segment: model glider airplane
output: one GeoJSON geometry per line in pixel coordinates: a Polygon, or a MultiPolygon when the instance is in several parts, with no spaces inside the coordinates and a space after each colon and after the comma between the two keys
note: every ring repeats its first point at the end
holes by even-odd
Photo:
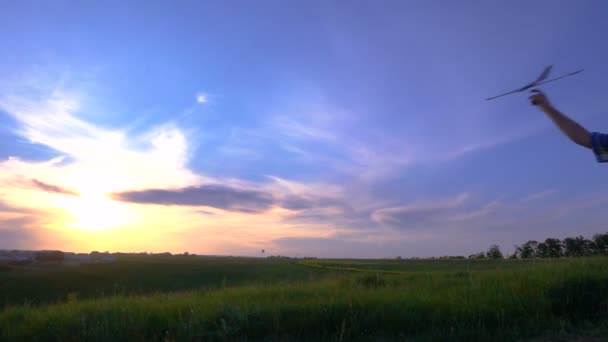
{"type": "Polygon", "coordinates": [[[551,71],[553,66],[549,65],[541,73],[536,80],[518,89],[513,90],[506,93],[488,98],[485,100],[490,100],[498,98],[507,95],[519,92],[522,92],[538,85],[556,81],[563,78],[575,75],[583,71],[583,69],[578,70],[552,79],[546,80],[549,75],[551,71]]]}

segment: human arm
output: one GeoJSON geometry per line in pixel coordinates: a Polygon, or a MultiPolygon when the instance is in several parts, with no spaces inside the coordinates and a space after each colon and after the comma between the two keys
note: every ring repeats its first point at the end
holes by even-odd
{"type": "Polygon", "coordinates": [[[537,89],[533,89],[530,98],[532,104],[536,106],[542,111],[557,125],[559,129],[575,143],[584,147],[592,148],[592,136],[590,132],[578,123],[562,113],[553,106],[543,92],[537,89]]]}

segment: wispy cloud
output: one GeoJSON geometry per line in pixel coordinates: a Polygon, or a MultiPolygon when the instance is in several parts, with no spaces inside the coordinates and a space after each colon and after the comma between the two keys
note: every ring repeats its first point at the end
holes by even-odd
{"type": "MultiPolygon", "coordinates": [[[[424,248],[416,248],[420,243],[433,244],[454,242],[454,250],[471,248],[507,231],[524,236],[531,226],[553,224],[560,214],[562,218],[573,219],[583,203],[547,203],[538,200],[555,194],[557,190],[547,190],[513,200],[454,187],[452,195],[438,194],[432,198],[400,188],[398,178],[424,154],[406,141],[372,134],[377,140],[366,140],[359,131],[339,129],[340,124],[348,125],[348,116],[312,115],[309,119],[308,114],[272,116],[257,131],[254,127],[235,129],[235,136],[227,140],[238,143],[217,146],[218,150],[233,147],[249,149],[260,155],[267,145],[278,146],[313,166],[324,169],[320,177],[303,177],[298,181],[282,176],[261,174],[257,181],[208,175],[202,170],[194,172],[190,166],[193,157],[204,159],[207,155],[194,151],[197,142],[187,130],[174,123],[160,123],[136,134],[126,129],[106,128],[83,119],[78,115],[85,110],[77,95],[57,90],[46,96],[6,95],[0,97],[0,108],[14,117],[19,125],[17,133],[31,141],[43,144],[56,151],[61,156],[41,162],[33,162],[16,157],[0,162],[0,200],[15,207],[44,211],[31,214],[7,210],[2,213],[3,228],[12,241],[34,241],[29,238],[68,235],[81,243],[79,248],[101,248],[102,244],[116,249],[157,247],[182,249],[190,245],[209,252],[221,253],[231,246],[252,251],[271,245],[285,252],[302,253],[304,247],[323,254],[322,247],[341,249],[341,256],[355,255],[378,256],[385,252],[409,255],[407,250],[424,255],[424,248]],[[9,225],[30,229],[21,234],[9,225]],[[531,214],[530,205],[539,210],[537,214],[531,214]]],[[[233,156],[240,164],[244,160],[233,156]]]]}
{"type": "Polygon", "coordinates": [[[169,229],[185,232],[173,236],[187,246],[197,243],[219,252],[229,240],[246,239],[250,241],[241,245],[257,248],[256,244],[281,235],[286,229],[294,236],[308,236],[327,231],[328,223],[322,226],[309,223],[306,227],[290,222],[286,218],[313,212],[328,212],[334,210],[346,210],[347,205],[338,200],[336,188],[325,184],[306,184],[273,177],[262,183],[251,183],[237,179],[215,178],[191,170],[188,165],[192,156],[191,144],[197,144],[176,124],[161,124],[132,136],[127,130],[104,128],[81,119],[78,115],[84,109],[77,96],[65,91],[54,90],[47,96],[7,95],[0,98],[0,108],[16,118],[19,125],[17,133],[31,141],[46,145],[62,156],[42,162],[34,162],[14,157],[0,163],[0,184],[4,186],[0,199],[25,208],[42,208],[47,211],[45,220],[37,221],[38,227],[46,232],[67,232],[81,243],[78,248],[100,248],[105,244],[112,244],[116,249],[137,246],[174,245],[178,241],[153,240],[169,229]],[[121,235],[120,242],[110,232],[121,235]],[[162,207],[140,204],[162,204],[162,207]]]}
{"type": "Polygon", "coordinates": [[[47,223],[53,219],[53,214],[47,211],[41,210],[37,208],[22,207],[0,199],[0,249],[30,249],[34,246],[38,246],[51,245],[55,242],[57,237],[51,234],[43,228],[47,223]]]}
{"type": "Polygon", "coordinates": [[[393,207],[378,209],[372,213],[371,218],[375,221],[379,223],[388,225],[402,229],[414,229],[423,226],[427,227],[431,224],[439,223],[445,219],[446,214],[452,213],[452,209],[456,208],[462,205],[468,197],[466,192],[455,197],[439,199],[432,201],[420,201],[410,204],[393,207]]]}
{"type": "Polygon", "coordinates": [[[78,192],[51,184],[45,183],[36,179],[32,179],[31,184],[35,187],[47,192],[63,194],[77,196],[79,195],[78,192]]]}
{"type": "Polygon", "coordinates": [[[533,193],[528,195],[522,199],[522,202],[528,202],[545,198],[555,194],[559,192],[558,191],[554,189],[550,189],[545,191],[533,193]]]}
{"type": "Polygon", "coordinates": [[[130,136],[126,130],[104,128],[79,118],[77,114],[84,110],[78,95],[57,88],[47,92],[24,89],[17,93],[6,92],[0,99],[0,109],[13,116],[18,124],[16,133],[35,143],[44,144],[62,155],[47,161],[35,162],[13,157],[0,163],[0,182],[4,190],[0,198],[21,207],[45,210],[47,219],[40,223],[39,228],[58,231],[74,230],[73,235],[77,235],[84,231],[106,229],[143,224],[148,220],[141,210],[130,208],[119,202],[112,201],[108,194],[126,189],[187,187],[201,183],[206,178],[189,170],[187,166],[191,154],[185,133],[177,126],[168,124],[152,127],[137,136],[130,136]]]}
{"type": "Polygon", "coordinates": [[[336,139],[335,133],[318,125],[310,124],[305,123],[286,116],[280,116],[274,118],[273,126],[276,131],[283,135],[297,139],[302,139],[328,141],[335,141],[336,139]]]}
{"type": "MultiPolygon", "coordinates": [[[[103,186],[110,190],[126,186],[143,186],[160,183],[170,186],[191,184],[200,181],[200,177],[189,171],[186,166],[189,155],[186,135],[178,128],[171,125],[163,125],[152,129],[139,136],[129,138],[125,131],[101,128],[80,119],[75,115],[80,109],[78,97],[56,91],[48,97],[38,101],[16,96],[7,96],[0,98],[0,108],[15,117],[21,125],[18,132],[31,141],[45,145],[69,157],[72,161],[61,168],[61,172],[53,172],[44,175],[45,183],[56,184],[60,187],[74,185],[78,188],[103,186]],[[134,173],[140,176],[133,177],[134,173]]],[[[40,181],[43,177],[31,177],[40,181]]]]}

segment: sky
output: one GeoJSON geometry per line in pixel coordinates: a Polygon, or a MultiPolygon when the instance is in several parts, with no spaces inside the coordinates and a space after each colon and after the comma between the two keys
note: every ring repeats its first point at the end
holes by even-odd
{"type": "Polygon", "coordinates": [[[552,63],[554,76],[584,68],[581,74],[542,87],[554,105],[592,131],[608,131],[607,101],[608,49],[604,43],[608,5],[605,1],[378,1],[80,1],[8,1],[0,4],[0,249],[59,249],[67,251],[160,252],[259,256],[270,255],[371,258],[470,255],[497,243],[506,253],[523,242],[606,232],[608,219],[607,164],[597,163],[592,152],[570,142],[543,114],[529,104],[525,92],[486,102],[485,98],[526,84],[552,63]]]}

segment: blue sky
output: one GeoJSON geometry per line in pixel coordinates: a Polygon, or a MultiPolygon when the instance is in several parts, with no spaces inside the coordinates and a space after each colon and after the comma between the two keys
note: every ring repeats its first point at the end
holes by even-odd
{"type": "Polygon", "coordinates": [[[3,192],[0,197],[0,248],[37,248],[184,251],[199,253],[254,255],[262,248],[276,254],[357,257],[423,256],[474,253],[496,243],[508,251],[527,240],[605,232],[607,193],[604,186],[606,165],[596,163],[592,153],[571,143],[520,94],[484,102],[484,98],[525,84],[551,63],[555,75],[585,67],[583,74],[542,87],[556,106],[594,131],[608,131],[605,99],[608,50],[601,44],[608,27],[603,15],[608,9],[602,1],[473,2],[337,1],[263,1],[213,2],[4,2],[0,14],[0,41],[5,52],[0,57],[0,151],[3,192]],[[168,221],[150,221],[154,212],[168,221]],[[100,208],[109,216],[125,218],[106,221],[100,208]]]}

